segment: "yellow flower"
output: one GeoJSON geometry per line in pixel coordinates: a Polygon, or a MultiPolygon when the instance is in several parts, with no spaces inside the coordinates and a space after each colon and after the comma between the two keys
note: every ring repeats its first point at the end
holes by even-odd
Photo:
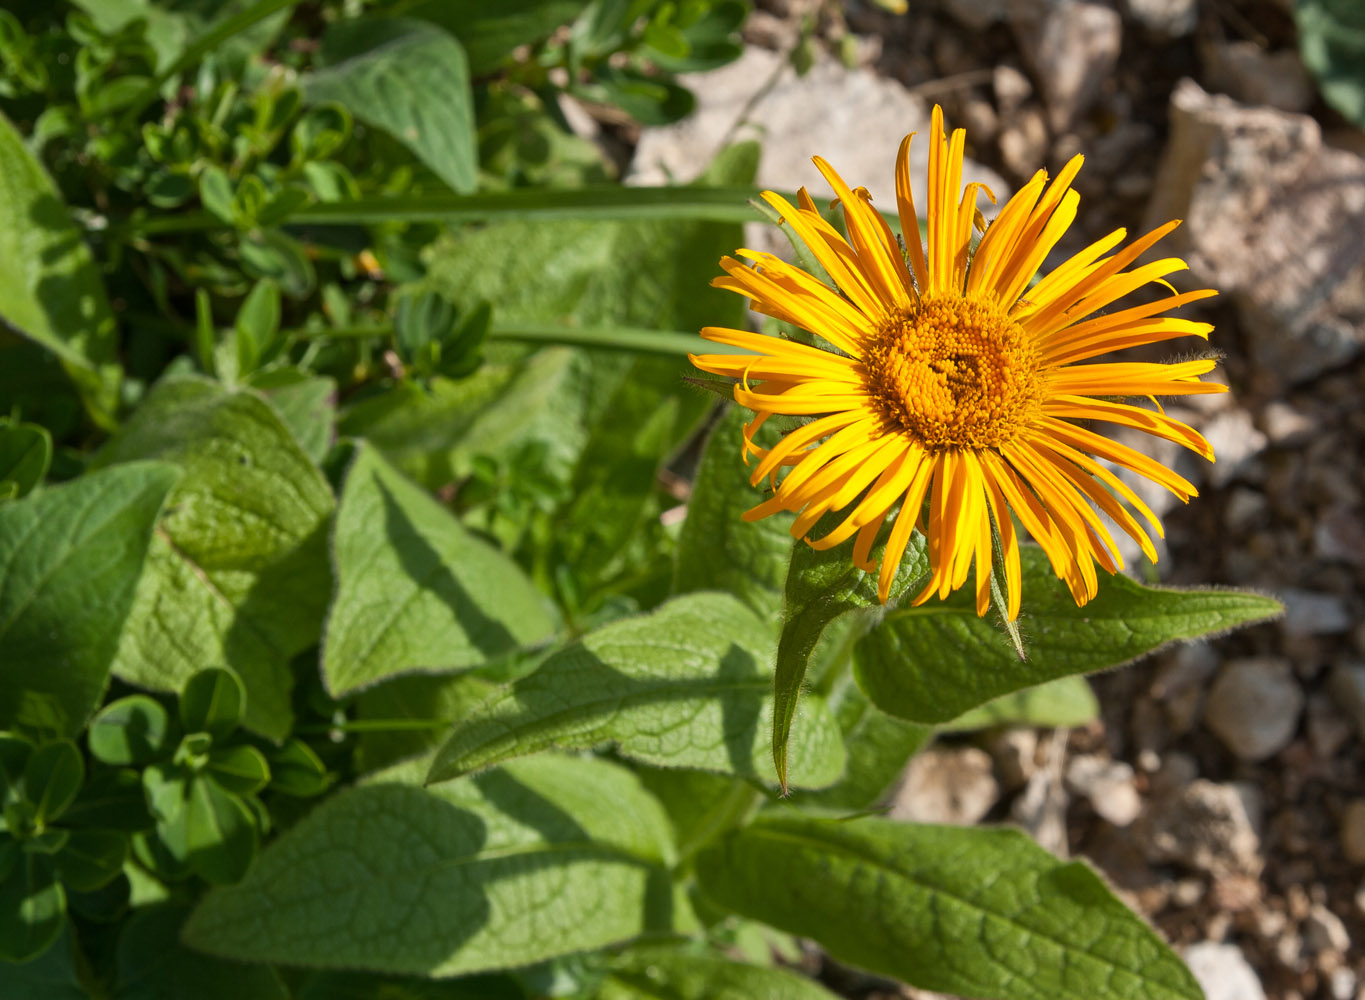
{"type": "Polygon", "coordinates": [[[1098,458],[1138,473],[1186,501],[1198,492],[1192,484],[1158,462],[1087,427],[1090,421],[1126,426],[1178,443],[1212,461],[1212,449],[1202,435],[1160,411],[1119,400],[1225,391],[1224,386],[1199,380],[1216,362],[1077,364],[1108,352],[1189,335],[1207,338],[1212,326],[1162,314],[1215,291],[1176,292],[1162,278],[1187,266],[1178,257],[1129,266],[1179,223],[1170,222],[1114,253],[1127,234],[1119,229],[1076,254],[1029,289],[1029,282],[1075,218],[1079,195],[1069,188],[1083,161],[1075,156],[1050,185],[1041,170],[1002,207],[973,252],[970,246],[978,190],[985,185],[961,184],[965,132],[944,136],[941,109],[933,111],[928,174],[927,247],[921,245],[907,162],[911,135],[902,142],[896,168],[897,207],[906,242],[903,249],[863,188],[852,190],[821,157],[813,160],[836,193],[849,238],[824,221],[804,188],[795,207],[773,191],[764,194],[837,284],[837,289],[770,254],[740,249],[752,266],[726,256],[714,285],[748,296],[755,310],[819,336],[820,347],[738,330],[707,327],[702,337],[753,353],[691,356],[704,371],[735,378],[734,399],[757,414],[746,427],[745,459],[759,458],[751,482],[770,481],[772,496],[743,515],[750,521],[784,510],[798,512],[791,534],[822,550],[854,538],[852,561],[867,572],[878,570],[870,551],[885,521],[899,505],[879,569],[879,599],[884,602],[914,527],[925,534],[932,578],[914,603],[949,595],[975,570],[977,614],[989,608],[994,526],[999,535],[1009,618],[1017,617],[1021,593],[1019,542],[1011,511],[1044,551],[1080,606],[1097,594],[1096,562],[1110,574],[1122,567],[1122,556],[1096,510],[1104,512],[1155,561],[1156,550],[1135,510],[1160,537],[1162,524],[1148,506],[1098,458]],[[807,419],[768,450],[753,443],[752,435],[773,414],[807,419]],[[1105,313],[1116,300],[1152,282],[1172,292],[1151,302],[1105,313]],[[841,524],[817,540],[806,535],[830,511],[843,511],[841,524]]]}

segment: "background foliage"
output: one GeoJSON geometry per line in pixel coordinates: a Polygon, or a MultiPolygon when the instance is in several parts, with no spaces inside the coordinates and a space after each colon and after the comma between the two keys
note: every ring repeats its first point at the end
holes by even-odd
{"type": "MultiPolygon", "coordinates": [[[[675,121],[692,107],[677,74],[719,67],[739,55],[739,0],[379,0],[18,3],[0,11],[0,490],[0,977],[6,997],[821,997],[825,988],[782,967],[794,934],[815,939],[836,958],[931,989],[995,997],[1198,997],[1198,987],[1174,954],[1081,863],[1063,864],[1014,833],[897,824],[871,814],[909,755],[947,728],[1082,721],[1095,707],[1078,675],[1277,612],[1275,602],[1249,594],[1164,592],[1117,578],[1081,613],[1035,553],[1025,563],[1027,661],[958,599],[908,612],[884,607],[844,553],[795,548],[780,522],[740,523],[755,495],[737,458],[742,415],[682,380],[696,328],[745,323],[740,299],[707,288],[718,258],[738,246],[758,149],[730,147],[694,185],[655,190],[620,187],[615,164],[565,125],[561,92],[640,124],[675,121]]],[[[925,555],[912,546],[895,592],[919,587],[925,555]]]]}

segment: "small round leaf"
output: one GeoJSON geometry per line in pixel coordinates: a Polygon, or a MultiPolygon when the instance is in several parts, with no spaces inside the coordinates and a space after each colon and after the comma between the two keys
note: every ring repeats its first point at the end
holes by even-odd
{"type": "Polygon", "coordinates": [[[99,760],[112,765],[145,764],[163,754],[168,747],[170,721],[166,710],[158,701],[146,695],[133,695],[113,702],[98,713],[90,723],[88,743],[91,754],[99,760]]]}
{"type": "Polygon", "coordinates": [[[225,790],[213,780],[201,775],[192,782],[183,819],[185,843],[190,864],[194,871],[210,882],[226,884],[238,881],[245,873],[256,853],[259,837],[253,815],[242,799],[225,790]]]}
{"type": "Polygon", "coordinates": [[[81,892],[92,892],[107,884],[119,874],[128,854],[127,838],[122,834],[108,830],[81,830],[72,832],[65,845],[56,856],[57,870],[62,882],[70,889],[81,892]]]}
{"type": "Polygon", "coordinates": [[[271,758],[271,790],[297,797],[311,797],[322,793],[329,785],[326,767],[311,747],[301,740],[293,737],[271,758]]]}
{"type": "Polygon", "coordinates": [[[43,953],[59,936],[65,921],[65,893],[55,874],[55,867],[50,857],[41,853],[23,852],[6,880],[0,883],[0,959],[15,962],[27,961],[43,953]]]}
{"type": "Polygon", "coordinates": [[[29,757],[24,772],[25,797],[35,806],[35,820],[42,825],[59,817],[76,798],[84,779],[84,765],[80,752],[73,743],[64,740],[39,746],[29,757]]]}
{"type": "Polygon", "coordinates": [[[213,779],[227,791],[240,795],[251,795],[265,787],[271,781],[271,769],[263,753],[248,744],[211,751],[207,770],[213,779]]]}
{"type": "Polygon", "coordinates": [[[180,714],[182,725],[187,733],[207,733],[216,739],[226,735],[239,725],[244,710],[246,695],[243,685],[236,675],[229,670],[214,667],[200,671],[189,679],[180,697],[180,714]]]}

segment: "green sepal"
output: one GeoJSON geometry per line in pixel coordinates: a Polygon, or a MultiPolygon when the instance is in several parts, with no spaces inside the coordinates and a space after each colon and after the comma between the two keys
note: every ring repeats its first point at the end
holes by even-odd
{"type": "Polygon", "coordinates": [[[72,742],[64,740],[43,745],[34,750],[29,757],[24,770],[24,784],[25,796],[35,807],[35,822],[45,824],[59,817],[74,801],[84,780],[84,764],[80,752],[72,742]]]}

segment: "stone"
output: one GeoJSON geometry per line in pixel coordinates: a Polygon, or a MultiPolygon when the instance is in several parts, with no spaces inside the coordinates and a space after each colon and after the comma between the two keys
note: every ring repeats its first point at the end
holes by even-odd
{"type": "Polygon", "coordinates": [[[1002,162],[1015,176],[1030,177],[1043,163],[1047,152],[1048,134],[1042,110],[1035,104],[1027,104],[1005,118],[998,141],[1002,162]]]}
{"type": "Polygon", "coordinates": [[[1129,17],[1153,34],[1170,38],[1182,37],[1194,31],[1198,21],[1198,0],[1127,0],[1126,4],[1129,17]]]}
{"type": "Polygon", "coordinates": [[[1313,905],[1303,924],[1302,931],[1305,943],[1314,953],[1329,950],[1344,954],[1349,953],[1350,937],[1344,924],[1340,918],[1323,904],[1319,903],[1313,905]]]}
{"type": "Polygon", "coordinates": [[[1244,760],[1264,760],[1287,746],[1295,734],[1304,702],[1304,696],[1288,661],[1277,657],[1250,657],[1226,662],[1209,691],[1204,710],[1204,723],[1235,755],[1244,760]]]}
{"type": "Polygon", "coordinates": [[[971,825],[981,820],[999,799],[1000,791],[992,772],[990,755],[974,747],[933,747],[912,757],[902,783],[893,796],[890,813],[893,818],[916,822],[971,825]]]}
{"type": "Polygon", "coordinates": [[[1337,503],[1320,514],[1314,526],[1313,536],[1315,553],[1321,560],[1344,562],[1358,567],[1365,566],[1365,525],[1358,510],[1348,504],[1337,503]]]}
{"type": "Polygon", "coordinates": [[[1091,107],[1102,91],[1102,85],[1114,72],[1122,46],[1122,27],[1120,14],[1110,6],[1088,0],[1008,0],[1009,22],[1023,55],[1041,84],[1048,115],[1048,123],[1055,132],[1063,132],[1091,107]]]}
{"type": "Polygon", "coordinates": [[[997,732],[991,737],[988,748],[994,760],[996,772],[1006,790],[1011,791],[1025,785],[1032,776],[1036,768],[1036,758],[1038,738],[1036,730],[1022,727],[1011,727],[997,732]]]}
{"type": "Polygon", "coordinates": [[[1254,366],[1253,388],[1274,395],[1291,385],[1310,380],[1351,360],[1365,345],[1365,242],[1357,237],[1365,226],[1365,156],[1325,145],[1319,125],[1310,117],[1262,107],[1247,107],[1223,95],[1211,96],[1189,79],[1180,81],[1171,97],[1170,134],[1147,210],[1149,228],[1179,217],[1185,223],[1163,242],[1165,252],[1186,259],[1190,271],[1171,277],[1178,287],[1218,288],[1235,305],[1254,366]]]}
{"type": "Polygon", "coordinates": [[[1315,421],[1307,414],[1287,403],[1277,400],[1268,404],[1260,413],[1261,425],[1272,444],[1279,446],[1289,446],[1302,443],[1309,439],[1317,428],[1315,421]]]}
{"type": "Polygon", "coordinates": [[[1328,681],[1328,689],[1336,704],[1352,721],[1361,737],[1365,739],[1365,665],[1354,661],[1345,661],[1335,665],[1328,681]]]}
{"type": "Polygon", "coordinates": [[[1033,85],[1027,76],[1017,68],[1007,63],[1000,63],[995,66],[992,72],[992,85],[998,111],[1003,117],[1013,113],[1033,95],[1033,85]]]}
{"type": "Polygon", "coordinates": [[[1125,827],[1131,824],[1141,811],[1142,803],[1134,783],[1134,769],[1125,762],[1108,760],[1092,755],[1079,755],[1071,758],[1066,771],[1066,784],[1071,791],[1088,799],[1098,815],[1114,826],[1125,827]]]}
{"type": "Polygon", "coordinates": [[[1255,526],[1265,518],[1268,510],[1268,502],[1264,494],[1257,490],[1239,486],[1230,491],[1224,511],[1224,521],[1228,528],[1235,532],[1242,533],[1255,526]]]}
{"type": "Polygon", "coordinates": [[[1339,595],[1297,588],[1283,588],[1277,595],[1286,608],[1285,615],[1280,621],[1281,628],[1290,636],[1336,635],[1348,631],[1353,623],[1344,601],[1339,595]]]}
{"type": "Polygon", "coordinates": [[[1339,837],[1343,853],[1347,860],[1354,864],[1365,864],[1365,798],[1357,798],[1349,802],[1343,811],[1340,824],[1339,837]]]}
{"type": "Polygon", "coordinates": [[[1327,760],[1334,758],[1351,737],[1352,725],[1332,699],[1323,693],[1316,693],[1308,699],[1306,715],[1306,727],[1309,744],[1318,759],[1327,760]]]}
{"type": "Polygon", "coordinates": [[[1215,462],[1203,464],[1206,479],[1213,488],[1221,488],[1233,481],[1268,444],[1269,438],[1254,425],[1250,411],[1235,406],[1216,413],[1203,424],[1201,431],[1214,450],[1215,462]]]}
{"type": "MultiPolygon", "coordinates": [[[[696,95],[696,110],[677,124],[643,130],[626,182],[632,185],[651,185],[694,178],[726,143],[746,138],[761,138],[762,152],[756,185],[790,192],[807,185],[818,202],[833,197],[810,157],[823,155],[852,186],[866,186],[880,209],[895,211],[894,165],[901,140],[909,131],[921,133],[911,146],[910,171],[917,207],[926,204],[930,106],[900,83],[865,68],[849,69],[823,52],[804,76],[799,76],[781,54],[749,46],[741,58],[717,70],[678,78],[696,95]]],[[[746,232],[746,245],[790,255],[787,240],[772,227],[757,223],[746,232]]],[[[1000,175],[971,160],[964,162],[963,180],[986,182],[1002,205],[1011,191],[1000,175]]],[[[982,194],[978,204],[988,219],[995,209],[982,194]]]]}
{"type": "Polygon", "coordinates": [[[1355,973],[1350,967],[1343,965],[1332,970],[1327,976],[1328,988],[1333,1000],[1356,1000],[1357,996],[1356,992],[1358,979],[1355,973]]]}
{"type": "Polygon", "coordinates": [[[1206,46],[1204,54],[1207,78],[1213,88],[1246,105],[1262,105],[1292,113],[1307,112],[1316,96],[1316,88],[1297,51],[1292,49],[1268,52],[1252,41],[1231,41],[1206,46]]]}
{"type": "Polygon", "coordinates": [[[1206,1000],[1266,1000],[1266,995],[1260,980],[1240,949],[1236,945],[1205,941],[1185,948],[1184,959],[1203,990],[1206,1000]]]}
{"type": "Polygon", "coordinates": [[[1204,779],[1199,779],[1154,800],[1131,826],[1136,841],[1148,861],[1160,863],[1176,862],[1219,877],[1236,874],[1258,877],[1265,863],[1260,850],[1261,797],[1257,788],[1247,783],[1218,784],[1204,779]]]}
{"type": "Polygon", "coordinates": [[[942,0],[942,5],[948,14],[964,26],[974,31],[983,31],[991,26],[1004,20],[1007,15],[1007,0],[942,0]]]}

